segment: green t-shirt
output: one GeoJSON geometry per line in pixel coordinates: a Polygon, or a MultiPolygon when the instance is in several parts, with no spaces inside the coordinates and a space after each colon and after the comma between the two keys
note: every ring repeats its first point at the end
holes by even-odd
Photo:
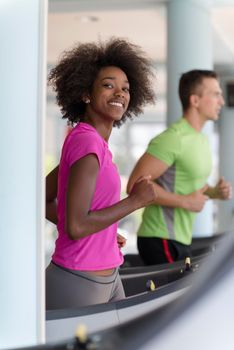
{"type": "MultiPolygon", "coordinates": [[[[147,153],[148,153],[166,163],[169,167],[165,173],[156,180],[158,184],[168,191],[183,195],[191,193],[203,187],[207,181],[210,174],[212,165],[210,148],[208,138],[202,133],[193,129],[184,117],[179,120],[163,132],[151,140],[148,146],[147,153]]],[[[192,228],[195,216],[195,213],[179,208],[172,208],[164,206],[152,205],[144,209],[142,221],[138,231],[138,236],[145,237],[156,237],[175,240],[179,242],[187,245],[191,244],[192,236],[192,228]]]]}

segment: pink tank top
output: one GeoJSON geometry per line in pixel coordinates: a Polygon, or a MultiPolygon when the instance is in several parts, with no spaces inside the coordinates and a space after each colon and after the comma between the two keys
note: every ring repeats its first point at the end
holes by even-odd
{"type": "MultiPolygon", "coordinates": [[[[58,204],[58,237],[55,244],[55,250],[52,259],[57,264],[70,269],[81,270],[99,270],[113,268],[122,264],[123,258],[117,243],[117,223],[115,223],[105,229],[81,239],[75,240],[71,240],[65,231],[65,205],[66,191],[68,180],[69,169],[73,163],[88,154],[95,154],[99,162],[100,167],[97,179],[95,192],[92,201],[90,210],[93,211],[108,207],[116,203],[120,200],[120,178],[116,167],[112,160],[112,155],[105,140],[97,133],[96,129],[89,125],[81,122],[77,124],[64,141],[60,163],[58,182],[58,192],[57,196],[58,204]]],[[[77,198],[77,200],[82,200],[82,198],[77,198]]]]}

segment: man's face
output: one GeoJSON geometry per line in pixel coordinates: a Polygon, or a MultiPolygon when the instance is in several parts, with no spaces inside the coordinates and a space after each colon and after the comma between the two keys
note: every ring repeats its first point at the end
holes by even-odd
{"type": "Polygon", "coordinates": [[[204,119],[205,121],[208,120],[214,120],[212,121],[218,120],[221,109],[224,104],[224,99],[223,97],[221,88],[217,79],[213,78],[204,78],[202,82],[202,83],[198,89],[198,93],[196,95],[198,96],[197,103],[197,109],[199,113],[204,119]]]}

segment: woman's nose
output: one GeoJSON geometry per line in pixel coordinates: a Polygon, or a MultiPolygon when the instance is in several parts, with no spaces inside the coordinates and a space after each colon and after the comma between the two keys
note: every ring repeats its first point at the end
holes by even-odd
{"type": "Polygon", "coordinates": [[[115,96],[122,97],[124,96],[124,92],[121,90],[119,89],[115,91],[114,94],[115,96]]]}

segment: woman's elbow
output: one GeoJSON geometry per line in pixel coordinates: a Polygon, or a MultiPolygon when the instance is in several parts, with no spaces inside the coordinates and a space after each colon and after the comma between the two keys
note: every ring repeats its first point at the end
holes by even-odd
{"type": "Polygon", "coordinates": [[[87,234],[84,228],[82,228],[82,225],[72,224],[66,224],[66,229],[65,227],[66,232],[71,240],[77,240],[86,236],[87,234]]]}
{"type": "Polygon", "coordinates": [[[129,182],[128,182],[126,190],[127,195],[129,195],[131,191],[132,187],[131,183],[129,182]]]}

